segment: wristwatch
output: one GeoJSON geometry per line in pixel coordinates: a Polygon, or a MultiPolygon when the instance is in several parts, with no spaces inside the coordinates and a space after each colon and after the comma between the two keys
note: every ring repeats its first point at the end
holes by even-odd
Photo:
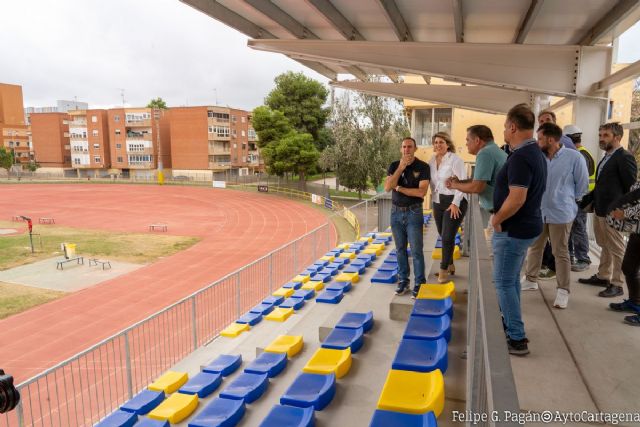
{"type": "Polygon", "coordinates": [[[398,186],[400,185],[396,186],[395,191],[398,192],[399,192],[400,186],[398,186]]]}

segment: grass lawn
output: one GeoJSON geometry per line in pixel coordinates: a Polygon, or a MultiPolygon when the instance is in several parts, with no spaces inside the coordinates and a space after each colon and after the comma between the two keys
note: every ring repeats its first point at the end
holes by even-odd
{"type": "MultiPolygon", "coordinates": [[[[358,194],[357,192],[345,191],[337,191],[333,189],[329,189],[331,197],[332,196],[341,197],[358,198],[358,194]]],[[[369,199],[373,197],[372,195],[368,194],[367,194],[363,192],[361,196],[362,196],[362,200],[369,199]]]]}
{"type": "Polygon", "coordinates": [[[21,312],[29,308],[48,302],[66,295],[65,292],[56,291],[0,282],[0,320],[14,314],[21,312]]]}
{"type": "MultiPolygon", "coordinates": [[[[37,233],[41,233],[42,249],[38,236],[34,236],[35,254],[31,254],[28,233],[17,235],[0,235],[0,271],[48,258],[63,255],[59,245],[64,242],[77,244],[77,254],[84,256],[91,256],[140,264],[151,262],[161,257],[166,257],[183,250],[198,242],[199,238],[192,237],[150,234],[135,234],[70,228],[53,226],[36,226],[37,233]]],[[[13,228],[21,230],[26,229],[26,224],[17,222],[0,221],[0,228],[13,228]]]]}

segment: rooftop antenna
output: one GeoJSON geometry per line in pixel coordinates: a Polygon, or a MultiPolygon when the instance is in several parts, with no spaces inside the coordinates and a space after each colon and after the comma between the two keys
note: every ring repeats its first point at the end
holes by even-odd
{"type": "Polygon", "coordinates": [[[216,107],[218,105],[217,88],[213,88],[212,91],[214,92],[215,98],[215,103],[216,107]]]}
{"type": "Polygon", "coordinates": [[[119,88],[122,102],[122,105],[124,108],[125,104],[125,89],[123,88],[119,88]]]}

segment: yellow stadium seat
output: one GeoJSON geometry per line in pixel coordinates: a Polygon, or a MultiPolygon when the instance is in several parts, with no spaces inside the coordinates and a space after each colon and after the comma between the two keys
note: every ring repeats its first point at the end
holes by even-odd
{"type": "Polygon", "coordinates": [[[227,337],[233,338],[236,337],[246,330],[247,332],[250,328],[249,324],[244,324],[236,323],[234,322],[220,332],[220,335],[227,337]]]}
{"type": "Polygon", "coordinates": [[[368,249],[364,249],[362,252],[366,254],[375,254],[376,256],[380,256],[382,253],[382,249],[380,248],[366,248],[368,249]]]}
{"type": "Polygon", "coordinates": [[[331,262],[332,262],[336,259],[335,258],[334,256],[330,256],[326,255],[322,257],[321,256],[320,260],[331,262]]]}
{"type": "Polygon", "coordinates": [[[384,250],[386,247],[384,243],[381,243],[377,244],[371,244],[366,247],[368,249],[379,249],[384,250]]]}
{"type": "Polygon", "coordinates": [[[357,241],[363,242],[367,242],[369,243],[373,241],[373,238],[371,237],[362,237],[357,241]]]}
{"type": "Polygon", "coordinates": [[[336,246],[340,249],[344,249],[343,250],[349,249],[350,245],[349,243],[343,243],[336,246]]]}
{"type": "Polygon", "coordinates": [[[295,289],[291,288],[280,288],[278,289],[271,294],[274,296],[281,296],[285,298],[287,298],[291,296],[295,291],[295,289]]]}
{"type": "Polygon", "coordinates": [[[277,307],[270,313],[264,317],[264,319],[274,321],[283,322],[287,320],[294,312],[293,308],[285,308],[277,307]]]}
{"type": "Polygon", "coordinates": [[[303,369],[303,372],[326,375],[333,372],[339,379],[347,374],[351,366],[352,360],[350,347],[348,347],[343,350],[319,348],[309,360],[303,369]]]}
{"type": "Polygon", "coordinates": [[[432,410],[437,418],[442,412],[444,404],[444,382],[442,374],[439,369],[429,372],[420,372],[397,370],[389,370],[389,372],[376,407],[383,410],[414,414],[423,414],[432,410]]]}
{"type": "Polygon", "coordinates": [[[358,283],[359,279],[359,275],[356,271],[355,273],[341,273],[335,276],[334,280],[337,282],[345,282],[358,283]]]}
{"type": "Polygon", "coordinates": [[[392,233],[390,232],[380,232],[376,234],[378,235],[376,236],[381,237],[392,237],[392,233]]]}
{"type": "Polygon", "coordinates": [[[265,348],[264,351],[272,353],[286,353],[288,357],[292,357],[299,353],[303,347],[303,336],[280,335],[265,348]]]}
{"type": "Polygon", "coordinates": [[[324,283],[321,281],[307,281],[301,288],[301,289],[308,290],[321,291],[324,287],[324,283]]]}
{"type": "Polygon", "coordinates": [[[355,259],[356,258],[356,254],[352,252],[349,252],[345,253],[341,253],[339,256],[339,258],[355,259]]]}
{"type": "Polygon", "coordinates": [[[179,389],[183,384],[187,382],[188,378],[188,374],[182,372],[168,371],[157,379],[153,383],[148,386],[148,389],[154,391],[162,391],[166,394],[172,393],[179,389]]]}
{"type": "Polygon", "coordinates": [[[194,412],[198,405],[198,394],[190,394],[174,393],[162,402],[146,416],[150,418],[158,420],[167,420],[172,424],[179,423],[194,412]]]}
{"type": "Polygon", "coordinates": [[[291,280],[294,282],[306,283],[307,282],[310,280],[310,276],[308,275],[297,275],[291,280]]]}
{"type": "MultiPolygon", "coordinates": [[[[442,248],[434,248],[433,252],[432,253],[432,259],[438,260],[442,259],[442,248]]],[[[455,245],[454,248],[453,259],[456,260],[460,259],[461,255],[459,246],[455,245]]]]}
{"type": "Polygon", "coordinates": [[[453,280],[443,284],[422,284],[418,293],[417,299],[436,299],[434,300],[443,299],[450,297],[455,302],[456,297],[455,290],[455,286],[453,280]]]}

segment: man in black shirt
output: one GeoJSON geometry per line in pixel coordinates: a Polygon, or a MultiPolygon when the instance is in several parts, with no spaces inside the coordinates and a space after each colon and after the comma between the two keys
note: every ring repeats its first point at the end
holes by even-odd
{"type": "Polygon", "coordinates": [[[401,159],[392,163],[388,170],[388,176],[385,182],[385,191],[392,191],[391,227],[397,251],[399,281],[396,291],[397,296],[405,293],[409,286],[409,275],[410,271],[407,252],[407,243],[411,244],[414,272],[414,287],[412,293],[412,298],[416,297],[421,284],[426,283],[423,247],[423,220],[422,205],[429,186],[430,174],[429,165],[414,156],[417,149],[416,141],[412,138],[405,138],[402,143],[401,150],[401,159]]]}

